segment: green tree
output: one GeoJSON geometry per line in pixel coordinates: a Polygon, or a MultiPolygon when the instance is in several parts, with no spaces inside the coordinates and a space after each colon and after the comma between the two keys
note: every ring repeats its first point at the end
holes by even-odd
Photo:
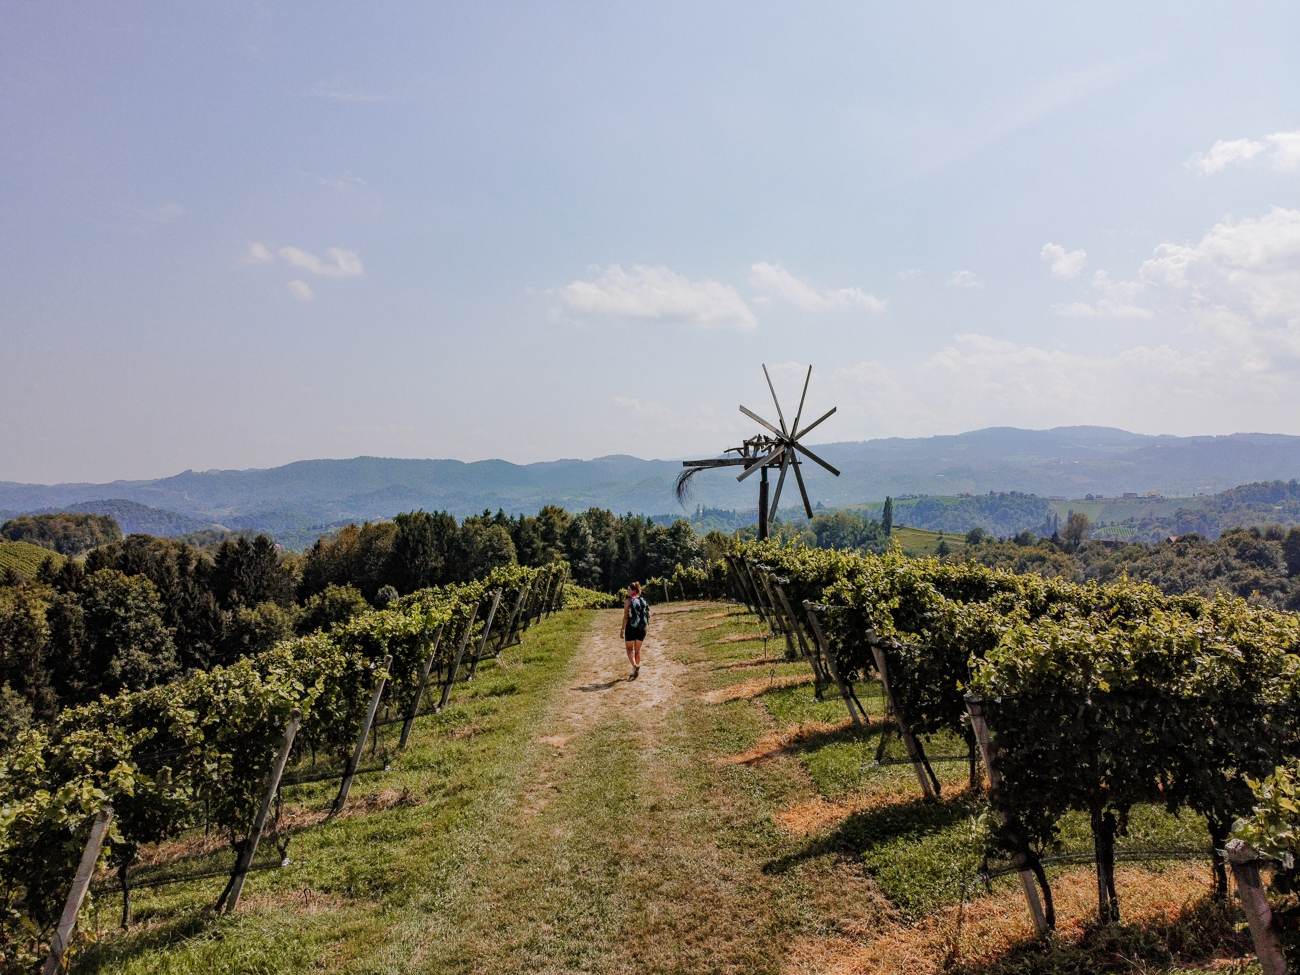
{"type": "Polygon", "coordinates": [[[226,630],[221,663],[230,663],[242,657],[260,653],[271,648],[277,643],[294,635],[297,612],[269,600],[252,607],[239,605],[231,614],[226,630]]]}
{"type": "Polygon", "coordinates": [[[251,607],[268,600],[287,605],[293,601],[294,581],[293,574],[283,563],[274,542],[267,536],[259,534],[251,541],[243,537],[221,543],[215,556],[213,570],[213,589],[221,606],[231,609],[242,606],[251,607]]]}
{"type": "Polygon", "coordinates": [[[1300,528],[1294,527],[1287,532],[1283,541],[1283,551],[1288,575],[1293,577],[1300,574],[1300,528]]]}
{"type": "Polygon", "coordinates": [[[142,576],[128,576],[115,570],[105,569],[88,575],[77,597],[82,629],[79,647],[72,648],[77,655],[68,663],[71,689],[79,700],[87,700],[101,693],[113,694],[123,689],[150,686],[175,676],[179,670],[172,633],[164,621],[164,606],[153,583],[142,576]]]}
{"type": "Polygon", "coordinates": [[[1070,511],[1062,534],[1062,538],[1067,548],[1073,551],[1077,549],[1087,537],[1090,527],[1090,522],[1085,513],[1070,511]]]}
{"type": "Polygon", "coordinates": [[[122,533],[114,519],[103,515],[63,512],[59,513],[19,516],[0,525],[0,537],[15,541],[25,541],[48,548],[65,555],[79,555],[97,546],[121,539],[122,533]]]}
{"type": "Polygon", "coordinates": [[[517,562],[514,545],[508,530],[497,524],[468,519],[461,529],[457,564],[459,581],[467,581],[485,575],[495,568],[517,562]]]}
{"type": "Polygon", "coordinates": [[[29,587],[23,586],[7,591],[0,599],[0,683],[20,698],[27,714],[43,719],[52,717],[58,702],[50,675],[50,629],[46,616],[47,604],[29,587]]]}
{"type": "Polygon", "coordinates": [[[388,580],[401,593],[407,593],[445,582],[452,575],[449,563],[458,530],[454,517],[444,512],[431,514],[422,510],[398,515],[394,519],[396,530],[392,548],[391,563],[388,580]]]}
{"type": "Polygon", "coordinates": [[[882,510],[881,525],[884,537],[887,539],[891,536],[893,524],[893,504],[892,497],[887,496],[882,510]]]}
{"type": "Polygon", "coordinates": [[[303,606],[295,627],[298,633],[305,634],[328,628],[338,623],[345,622],[369,610],[370,606],[358,588],[350,585],[340,586],[329,584],[324,591],[309,598],[303,606]]]}

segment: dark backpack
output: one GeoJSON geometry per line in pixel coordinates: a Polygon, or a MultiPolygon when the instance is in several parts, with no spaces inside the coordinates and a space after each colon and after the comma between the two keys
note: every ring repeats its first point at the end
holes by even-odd
{"type": "Polygon", "coordinates": [[[640,629],[648,626],[649,608],[644,598],[638,596],[629,602],[629,617],[628,624],[629,628],[640,629]]]}

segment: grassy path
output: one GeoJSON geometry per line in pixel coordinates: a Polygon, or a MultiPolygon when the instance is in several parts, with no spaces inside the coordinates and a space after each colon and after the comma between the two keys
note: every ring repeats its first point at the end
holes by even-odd
{"type": "MultiPolygon", "coordinates": [[[[1202,867],[1123,868],[1123,895],[1137,924],[1094,938],[1085,931],[1090,876],[1085,868],[1055,879],[1064,937],[1049,951],[1027,945],[1028,921],[1009,884],[961,897],[979,857],[972,826],[980,806],[960,791],[964,766],[940,765],[947,796],[941,804],[920,804],[910,767],[871,761],[882,713],[879,698],[862,688],[874,728],[853,731],[838,699],[815,700],[806,664],[785,662],[752,616],[722,604],[686,603],[655,608],[639,680],[629,681],[615,611],[562,613],[544,622],[458,693],[453,708],[418,724],[410,752],[356,791],[347,815],[296,837],[293,868],[254,875],[238,917],[213,919],[200,913],[220,885],[193,883],[142,896],[132,931],[117,935],[101,922],[102,943],[81,957],[75,970],[101,972],[555,973],[768,973],[778,975],[956,972],[987,974],[1118,972],[1250,971],[1232,959],[1242,942],[1223,939],[1224,919],[1204,909],[1202,867]],[[1180,963],[1163,946],[1178,942],[1180,963]]],[[[291,797],[302,816],[329,802],[329,784],[291,797]]]]}

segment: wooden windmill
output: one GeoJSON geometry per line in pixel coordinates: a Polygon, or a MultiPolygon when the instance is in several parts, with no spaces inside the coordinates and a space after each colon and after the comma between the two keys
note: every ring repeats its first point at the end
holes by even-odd
{"type": "Polygon", "coordinates": [[[740,447],[727,448],[722,457],[683,461],[684,469],[677,479],[676,492],[679,500],[685,500],[691,479],[702,470],[721,467],[744,466],[736,480],[743,481],[756,472],[760,474],[758,538],[768,538],[770,522],[775,518],[786,475],[792,467],[808,518],[813,518],[813,511],[800,469],[803,455],[836,476],[841,475],[839,471],[800,443],[802,438],[836,412],[835,406],[805,427],[800,428],[812,367],[808,368],[798,409],[793,423],[788,426],[765,364],[763,369],[777,413],[779,428],[743,405],[739,407],[741,412],[767,430],[745,440],[740,447]],[[779,469],[775,492],[769,504],[769,470],[779,469]]]}

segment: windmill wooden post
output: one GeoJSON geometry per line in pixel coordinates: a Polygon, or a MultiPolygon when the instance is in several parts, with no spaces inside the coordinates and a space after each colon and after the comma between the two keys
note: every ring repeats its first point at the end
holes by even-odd
{"type": "Polygon", "coordinates": [[[804,458],[811,460],[835,476],[841,472],[801,444],[801,439],[837,411],[834,407],[810,424],[800,427],[812,366],[808,368],[798,408],[792,424],[787,424],[768,371],[764,364],[763,369],[778,416],[778,424],[773,424],[741,404],[741,412],[762,426],[767,431],[746,439],[739,447],[728,448],[721,457],[682,461],[684,470],[677,479],[676,490],[679,501],[685,501],[692,478],[702,470],[738,466],[745,468],[736,478],[742,482],[754,473],[759,472],[758,538],[763,540],[769,537],[771,523],[776,517],[782,490],[787,473],[793,469],[807,517],[813,518],[813,510],[800,469],[804,458]],[[774,493],[769,491],[769,470],[779,470],[774,493]]]}

